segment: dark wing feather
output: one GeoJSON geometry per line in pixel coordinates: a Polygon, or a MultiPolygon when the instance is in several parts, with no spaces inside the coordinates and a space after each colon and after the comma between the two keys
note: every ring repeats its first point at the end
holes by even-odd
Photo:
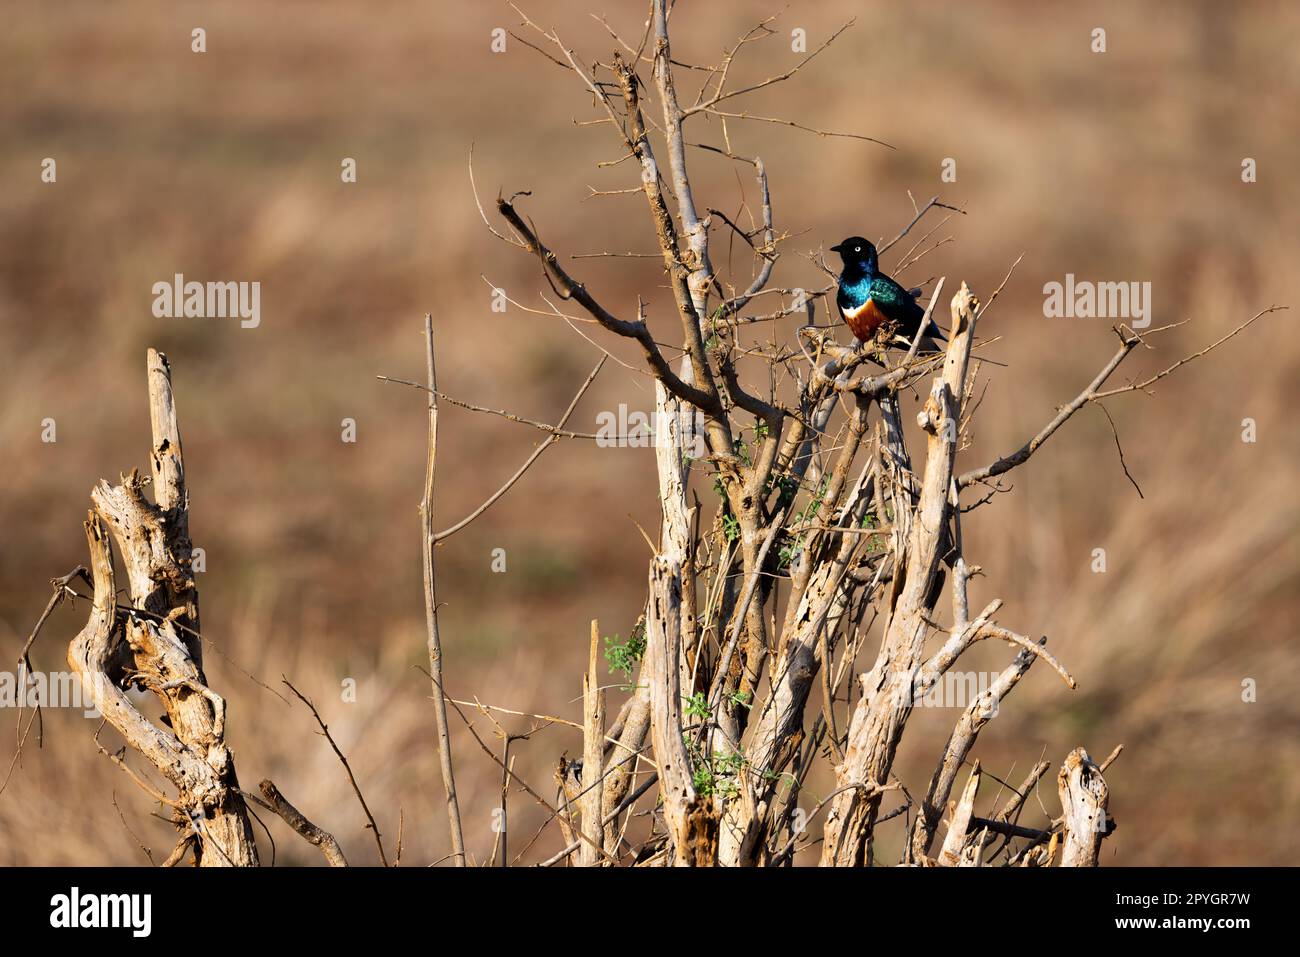
{"type": "Polygon", "coordinates": [[[920,320],[924,315],[924,310],[908,292],[891,278],[878,274],[871,285],[871,297],[886,315],[903,329],[914,333],[920,320]]]}

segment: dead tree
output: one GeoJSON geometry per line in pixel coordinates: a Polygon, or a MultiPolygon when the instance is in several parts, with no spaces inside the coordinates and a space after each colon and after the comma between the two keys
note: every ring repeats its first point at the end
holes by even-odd
{"type": "MultiPolygon", "coordinates": [[[[1042,763],[1000,812],[984,819],[975,813],[980,772],[978,762],[953,811],[937,858],[931,856],[959,772],[1000,703],[1038,660],[1074,689],[1075,679],[1038,639],[1001,623],[1001,600],[971,614],[967,581],[980,570],[965,555],[960,516],[1003,490],[997,478],[1027,461],[1079,408],[1130,392],[1144,391],[1185,362],[1220,344],[1272,309],[1266,309],[1206,349],[1134,384],[1107,389],[1106,382],[1131,352],[1170,326],[1142,332],[1116,325],[1119,348],[1094,379],[1023,447],[981,467],[958,469],[973,412],[972,385],[981,370],[979,323],[998,291],[982,304],[963,282],[951,301],[947,353],[922,357],[919,333],[904,356],[887,353],[880,342],[842,344],[833,331],[813,324],[814,306],[834,285],[805,297],[769,284],[788,238],[777,226],[764,162],[733,151],[727,123],[788,121],[737,111],[733,99],[791,78],[828,47],[849,23],[790,70],[755,83],[729,86],[732,63],[747,46],[773,32],[764,20],[711,65],[683,63],[671,54],[667,0],[651,0],[644,35],[630,43],[608,25],[614,53],[594,66],[516,7],[524,33],[511,35],[572,74],[640,180],[601,196],[639,192],[644,198],[671,294],[681,350],[663,347],[642,299],[634,316],[609,309],[543,239],[543,211],[520,212],[516,195],[495,202],[505,229],[494,226],[476,196],[484,222],[499,239],[536,259],[552,292],[613,335],[634,341],[657,388],[656,453],[662,521],[643,614],[645,645],[636,687],[606,737],[600,774],[593,773],[592,721],[601,704],[588,695],[585,759],[581,774],[560,773],[565,798],[558,812],[570,843],[546,863],[788,865],[795,849],[816,844],[810,819],[823,815],[820,861],[831,866],[871,864],[875,830],[909,810],[913,815],[904,864],[1051,864],[1060,845],[1064,865],[1095,864],[1101,839],[1110,829],[1102,770],[1077,748],[1061,772],[1062,817],[1037,830],[1015,823],[1026,798],[1048,767],[1042,763]],[[926,791],[917,797],[893,773],[895,755],[917,698],[930,693],[973,645],[987,638],[1004,642],[1014,654],[1003,672],[958,718],[926,791]],[[750,170],[759,199],[757,217],[745,228],[703,203],[692,183],[688,156],[711,156],[750,170]],[[650,832],[634,844],[627,836],[634,780],[656,781],[661,807],[650,832]],[[753,253],[747,274],[725,274],[714,267],[710,239],[717,232],[736,235],[753,253]],[[837,784],[810,812],[800,810],[801,788],[821,758],[831,761],[837,784]],[[898,396],[929,379],[928,397],[915,420],[925,447],[911,450],[898,396]],[[808,322],[787,340],[742,341],[757,325],[802,314],[808,322]],[[693,482],[717,492],[712,519],[703,525],[693,482]],[[705,116],[715,120],[721,142],[686,127],[705,116]],[[593,853],[593,814],[604,829],[603,854],[593,853]],[[692,96],[678,89],[681,77],[704,77],[692,96]]],[[[949,208],[935,197],[880,252],[885,253],[934,208],[949,208]]],[[[573,322],[545,293],[545,309],[524,308],[573,322]]],[[[942,278],[930,294],[927,318],[941,299],[942,278]]],[[[553,433],[553,426],[507,416],[553,433]]]]}
{"type": "MultiPolygon", "coordinates": [[[[152,432],[151,479],[143,479],[135,469],[115,486],[103,480],[91,490],[91,507],[85,525],[91,565],[52,581],[55,592],[21,655],[24,661],[54,607],[66,598],[82,597],[70,585],[78,577],[93,585],[89,620],[68,647],[67,658],[88,699],[125,741],[125,746],[111,753],[94,736],[98,748],[154,800],[170,808],[180,839],[163,866],[175,866],[190,852],[197,866],[258,866],[259,858],[245,797],[278,815],[291,829],[321,850],[330,866],[346,866],[346,859],[334,836],[313,824],[267,780],[260,782],[261,797],[241,790],[225,735],[225,700],[209,686],[203,667],[203,646],[189,532],[189,503],[182,446],[168,359],[151,348],[146,357],[152,432]],[[134,688],[155,693],[165,712],[158,725],[145,718],[126,692],[134,688]],[[170,798],[130,766],[128,748],[145,757],[177,794],[170,798]],[[119,555],[128,579],[127,600],[118,596],[114,552],[119,555]],[[150,502],[143,491],[152,484],[155,501],[150,502]]],[[[350,768],[313,704],[287,682],[289,689],[307,705],[347,773],[379,847],[380,861],[387,863],[379,833],[350,768]]]]}
{"type": "Polygon", "coordinates": [[[177,792],[175,799],[160,793],[136,774],[119,753],[109,756],[153,797],[173,809],[173,818],[182,835],[178,851],[191,844],[196,862],[203,866],[256,866],[259,858],[231,754],[225,742],[225,700],[208,686],[203,670],[198,598],[192,567],[184,462],[168,362],[162,352],[148,351],[148,380],[152,430],[151,479],[142,479],[135,469],[115,486],[102,481],[91,492],[92,507],[85,525],[95,595],[89,621],[68,647],[68,662],[80,678],[87,696],[130,747],[145,757],[177,792]],[[145,718],[125,692],[132,687],[154,692],[166,713],[161,727],[145,718]],[[114,568],[114,542],[126,573],[128,602],[119,601],[114,568]],[[153,485],[154,503],[143,492],[147,484],[153,485]]]}

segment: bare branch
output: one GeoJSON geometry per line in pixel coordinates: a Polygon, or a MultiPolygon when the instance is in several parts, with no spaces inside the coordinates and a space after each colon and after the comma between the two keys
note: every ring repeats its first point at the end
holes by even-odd
{"type": "Polygon", "coordinates": [[[319,848],[331,867],[347,867],[348,863],[336,839],[330,834],[312,823],[286,799],[269,779],[264,779],[259,784],[264,806],[278,815],[297,833],[310,843],[319,848]]]}
{"type": "Polygon", "coordinates": [[[544,246],[507,200],[498,199],[498,210],[524,239],[525,247],[542,262],[548,276],[558,288],[558,294],[567,299],[574,299],[607,329],[621,336],[634,339],[642,346],[647,362],[657,377],[663,381],[675,395],[708,413],[721,413],[721,407],[716,397],[703,390],[687,384],[674,374],[653,339],[647,325],[643,322],[621,320],[613,316],[590,295],[583,285],[573,280],[558,262],[554,254],[544,246]]]}
{"type": "MultiPolygon", "coordinates": [[[[791,78],[827,48],[846,30],[855,24],[857,18],[853,18],[842,25],[824,42],[792,68],[782,74],[770,77],[760,82],[725,92],[721,88],[723,83],[719,83],[719,91],[712,97],[684,111],[683,115],[688,116],[701,111],[709,110],[717,104],[731,98],[760,90],[791,78]]],[[[663,35],[666,39],[666,17],[663,35]]]]}
{"type": "Polygon", "coordinates": [[[321,734],[325,737],[345,770],[358,801],[368,821],[367,827],[373,832],[381,862],[385,867],[389,866],[378,825],[365,800],[348,760],[337,744],[312,701],[303,695],[286,677],[282,676],[282,681],[296,697],[308,707],[321,730],[321,734]]]}
{"type": "Polygon", "coordinates": [[[1053,419],[1021,448],[985,467],[964,473],[959,480],[959,487],[964,487],[1002,474],[1022,464],[1066,421],[1085,404],[1114,396],[1136,391],[1145,391],[1153,384],[1194,359],[1204,355],[1231,339],[1263,316],[1287,308],[1283,306],[1271,306],[1259,312],[1224,336],[1200,351],[1184,358],[1144,381],[1126,386],[1103,391],[1101,387],[1134,348],[1144,342],[1144,337],[1126,328],[1116,328],[1121,340],[1121,347],[1089,385],[1069,403],[1061,408],[1053,419]]]}
{"type": "MultiPolygon", "coordinates": [[[[427,386],[426,467],[424,491],[419,510],[421,533],[421,551],[427,634],[427,651],[430,662],[430,675],[435,691],[434,709],[439,745],[440,768],[445,792],[452,854],[458,866],[466,866],[466,860],[449,731],[443,692],[444,679],[436,586],[434,551],[436,540],[433,529],[433,517],[438,427],[438,398],[435,355],[431,314],[426,314],[424,320],[427,386]]],[[[375,836],[383,857],[382,842],[376,827],[375,836]]]]}
{"type": "Polygon", "coordinates": [[[464,528],[487,511],[497,501],[525,474],[544,452],[561,438],[560,431],[572,415],[577,405],[602,369],[606,359],[603,355],[597,363],[568,406],[550,437],[539,444],[515,473],[495,492],[477,508],[463,519],[433,536],[433,543],[437,544],[464,528]]]}

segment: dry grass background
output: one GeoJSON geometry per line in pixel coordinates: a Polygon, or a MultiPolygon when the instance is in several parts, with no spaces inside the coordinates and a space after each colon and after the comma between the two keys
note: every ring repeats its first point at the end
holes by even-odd
{"type": "MultiPolygon", "coordinates": [[[[570,77],[515,42],[503,56],[488,52],[488,31],[518,19],[498,3],[237,2],[201,10],[146,3],[31,5],[1,35],[0,153],[0,438],[6,482],[0,501],[0,652],[8,670],[47,596],[45,580],[86,559],[80,525],[92,481],[147,462],[144,348],[161,347],[173,361],[192,495],[192,532],[209,557],[200,581],[205,631],[229,661],[275,685],[282,673],[315,699],[354,765],[390,847],[403,811],[407,862],[426,864],[447,852],[424,660],[416,514],[423,460],[421,399],[373,377],[420,375],[420,315],[434,312],[442,386],[453,395],[543,418],[557,415],[597,354],[561,323],[490,308],[484,277],[531,304],[541,281],[533,265],[486,235],[469,194],[465,160],[472,141],[482,191],[533,189],[524,206],[562,252],[653,249],[644,209],[634,198],[580,202],[588,189],[629,186],[608,130],[573,125],[595,114],[570,77]],[[150,285],[173,275],[262,282],[262,327],[152,318],[150,285]],[[340,157],[358,158],[359,184],[339,183],[340,157]],[[192,26],[208,29],[208,54],[189,53],[192,26]],[[38,181],[42,157],[58,159],[58,185],[38,181]],[[343,416],[360,423],[356,446],[338,440],[343,416]],[[39,442],[44,417],[57,419],[58,443],[39,442]],[[339,700],[344,678],[358,680],[356,704],[339,700]]],[[[732,127],[737,151],[765,158],[779,226],[797,234],[777,270],[781,285],[814,285],[819,276],[800,255],[855,232],[891,236],[911,215],[907,190],[968,206],[940,235],[955,238],[904,274],[914,284],[940,274],[988,293],[1022,251],[1027,255],[984,328],[1003,337],[969,462],[1015,447],[1079,390],[1115,347],[1106,321],[1041,319],[1042,283],[1064,277],[1153,282],[1156,323],[1195,318],[1132,368],[1153,369],[1216,338],[1268,303],[1300,304],[1296,273],[1300,11],[1287,3],[997,4],[825,3],[785,13],[779,28],[805,27],[813,44],[853,14],[859,22],[793,83],[761,94],[754,110],[881,137],[897,150],[758,124],[732,127]],[[1110,53],[1089,53],[1088,32],[1106,26],[1110,53]],[[958,158],[958,183],[937,182],[942,157],[958,158]],[[1240,183],[1241,157],[1259,160],[1259,183],[1240,183]]],[[[1005,598],[1007,625],[1045,635],[1081,683],[1074,694],[1035,668],[976,750],[988,770],[1018,779],[1042,755],[1057,763],[1079,743],[1100,757],[1121,741],[1128,749],[1108,776],[1119,830],[1104,848],[1113,864],[1295,863],[1300,789],[1296,462],[1299,344],[1295,311],[1278,314],[1157,389],[1110,404],[1143,500],[1124,479],[1104,417],[1088,409],[966,525],[969,555],[987,569],[971,601],[1005,598]],[[1090,572],[1093,548],[1107,548],[1109,572],[1090,572]],[[1242,679],[1259,681],[1258,703],[1240,702],[1242,679]],[[1238,439],[1245,416],[1258,420],[1258,443],[1238,439]]],[[[656,522],[651,452],[571,444],[551,450],[508,498],[438,551],[448,685],[456,696],[577,718],[588,620],[626,635],[644,597],[646,548],[631,521],[656,522]],[[508,572],[489,572],[492,548],[507,549],[508,572]]],[[[158,855],[170,849],[169,829],[130,782],[94,750],[90,720],[49,712],[43,750],[29,746],[0,806],[0,863],[143,864],[109,797],[158,855]]],[[[229,736],[245,788],[266,775],[361,862],[375,855],[343,774],[303,708],[289,707],[209,651],[208,676],[229,701],[229,736]]],[[[510,473],[537,441],[532,431],[450,410],[444,416],[438,513],[458,518],[510,473]]],[[[777,4],[679,4],[674,53],[703,61],[777,4]]],[[[500,774],[458,726],[455,733],[467,842],[480,860],[489,849],[500,774]]],[[[620,308],[647,294],[655,322],[670,330],[669,299],[653,266],[637,261],[584,261],[578,274],[620,308]]],[[[524,7],[592,60],[611,46],[583,3],[538,2],[524,7]]],[[[924,787],[953,712],[929,711],[919,717],[897,766],[911,787],[924,787]]],[[[590,428],[601,409],[652,407],[646,381],[615,368],[598,381],[574,419],[590,428]]],[[[580,737],[555,727],[516,747],[519,771],[551,793],[550,770],[561,751],[580,752],[580,737]]],[[[692,156],[706,203],[734,212],[752,189],[715,158],[692,156]]],[[[61,669],[66,642],[84,622],[84,607],[56,614],[34,652],[38,668],[61,669]]],[[[756,79],[790,66],[789,41],[776,36],[740,63],[736,76],[756,79]]],[[[512,796],[512,849],[541,824],[539,808],[512,796]]],[[[315,853],[276,824],[279,862],[319,863],[315,853]]],[[[591,7],[631,34],[643,18],[640,2],[591,7]]],[[[0,711],[0,767],[13,755],[14,712],[0,711]]],[[[974,667],[1002,668],[1006,653],[986,648],[974,667]]]]}

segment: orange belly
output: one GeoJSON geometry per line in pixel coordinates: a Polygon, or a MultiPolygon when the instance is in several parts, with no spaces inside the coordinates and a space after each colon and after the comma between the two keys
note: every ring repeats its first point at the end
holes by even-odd
{"type": "Polygon", "coordinates": [[[876,332],[888,319],[872,299],[867,299],[863,305],[855,310],[841,310],[846,323],[857,339],[864,342],[870,342],[874,337],[876,332]]]}

